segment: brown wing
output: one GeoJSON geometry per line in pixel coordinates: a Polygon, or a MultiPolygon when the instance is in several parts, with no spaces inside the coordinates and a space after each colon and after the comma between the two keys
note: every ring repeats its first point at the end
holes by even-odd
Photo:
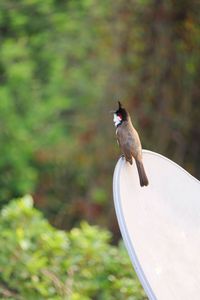
{"type": "Polygon", "coordinates": [[[126,159],[131,165],[133,161],[133,156],[135,159],[138,172],[141,186],[147,186],[148,184],[148,179],[146,175],[142,160],[142,149],[139,137],[137,132],[134,128],[130,122],[124,122],[122,125],[117,128],[116,134],[117,136],[118,142],[122,151],[125,156],[126,159]]]}
{"type": "Polygon", "coordinates": [[[136,158],[140,158],[141,156],[141,145],[139,137],[136,130],[133,128],[132,124],[127,123],[129,122],[125,122],[120,126],[118,127],[116,133],[118,141],[119,144],[122,151],[125,156],[126,160],[130,162],[132,165],[132,157],[136,158]]]}
{"type": "Polygon", "coordinates": [[[124,155],[127,161],[129,161],[131,165],[132,163],[132,155],[131,151],[132,147],[132,143],[131,141],[129,131],[128,133],[126,126],[125,128],[123,124],[122,125],[118,127],[116,133],[118,142],[122,152],[124,155]]]}

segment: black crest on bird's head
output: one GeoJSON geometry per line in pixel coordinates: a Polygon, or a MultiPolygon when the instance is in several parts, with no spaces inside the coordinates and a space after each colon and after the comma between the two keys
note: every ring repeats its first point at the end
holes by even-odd
{"type": "Polygon", "coordinates": [[[122,121],[126,121],[128,116],[128,114],[125,108],[123,108],[121,103],[122,102],[118,101],[119,108],[117,109],[115,113],[119,116],[121,117],[122,121]]]}

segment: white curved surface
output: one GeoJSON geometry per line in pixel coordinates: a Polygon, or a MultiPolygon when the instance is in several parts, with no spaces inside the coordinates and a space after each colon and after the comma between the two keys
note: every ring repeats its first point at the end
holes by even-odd
{"type": "Polygon", "coordinates": [[[120,158],[115,169],[113,181],[113,189],[115,208],[121,232],[130,257],[137,274],[149,298],[155,300],[200,300],[200,182],[175,163],[165,157],[151,151],[143,150],[143,159],[146,172],[149,179],[149,186],[140,188],[138,176],[135,164],[131,165],[125,162],[125,158],[120,158]]]}

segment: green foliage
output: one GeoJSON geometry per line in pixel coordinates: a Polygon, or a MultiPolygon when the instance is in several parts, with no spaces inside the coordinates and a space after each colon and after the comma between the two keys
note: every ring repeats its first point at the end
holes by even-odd
{"type": "MultiPolygon", "coordinates": [[[[0,163],[0,207],[11,199],[31,192],[37,207],[43,210],[51,223],[60,228],[71,228],[83,219],[110,227],[115,234],[115,241],[120,237],[114,217],[111,190],[113,169],[119,153],[115,138],[115,131],[109,111],[116,107],[116,100],[121,100],[129,109],[135,125],[141,136],[143,146],[168,156],[197,177],[200,173],[200,131],[199,126],[200,96],[199,81],[200,59],[200,2],[193,0],[176,1],[172,0],[157,1],[153,0],[101,0],[65,0],[0,0],[0,163]]],[[[74,300],[87,298],[104,299],[133,299],[139,290],[134,275],[132,280],[132,268],[122,246],[110,247],[108,234],[85,224],[67,234],[53,229],[32,206],[31,201],[26,199],[20,202],[14,202],[2,211],[0,223],[2,234],[0,238],[2,253],[0,260],[2,287],[2,297],[8,293],[12,299],[26,299],[29,292],[36,298],[61,299],[68,297],[74,300]],[[93,252],[96,246],[100,253],[93,252]]]]}
{"type": "Polygon", "coordinates": [[[115,131],[109,111],[116,107],[116,100],[121,100],[129,109],[135,126],[140,134],[143,147],[159,152],[174,160],[198,178],[200,171],[199,117],[200,105],[199,75],[200,65],[200,2],[195,0],[176,1],[172,0],[114,0],[110,1],[87,0],[77,1],[45,0],[0,0],[0,130],[0,191],[0,207],[11,199],[31,192],[37,207],[43,210],[48,219],[57,227],[68,229],[76,225],[83,219],[106,226],[115,231],[113,208],[111,197],[112,176],[115,163],[120,152],[116,144],[115,131]]]}
{"type": "Polygon", "coordinates": [[[83,222],[80,228],[75,228],[68,232],[61,231],[54,228],[43,218],[42,214],[33,207],[33,202],[31,196],[27,196],[21,199],[13,201],[2,210],[0,217],[0,245],[1,249],[0,264],[0,293],[1,299],[48,299],[89,300],[89,299],[108,300],[117,299],[142,300],[146,299],[143,291],[135,275],[127,254],[121,242],[118,247],[112,246],[109,243],[111,236],[109,232],[83,222]]]}

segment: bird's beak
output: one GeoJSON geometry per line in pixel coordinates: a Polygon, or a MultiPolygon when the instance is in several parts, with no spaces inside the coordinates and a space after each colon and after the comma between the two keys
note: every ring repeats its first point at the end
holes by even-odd
{"type": "Polygon", "coordinates": [[[110,114],[114,114],[115,112],[115,110],[113,110],[109,111],[110,114]]]}

